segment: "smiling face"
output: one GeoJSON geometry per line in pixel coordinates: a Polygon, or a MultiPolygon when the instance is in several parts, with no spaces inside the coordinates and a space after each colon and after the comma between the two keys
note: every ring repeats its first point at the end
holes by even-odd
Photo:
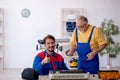
{"type": "Polygon", "coordinates": [[[54,52],[55,45],[55,41],[53,39],[47,38],[45,42],[45,46],[48,53],[50,52],[54,52]]]}
{"type": "Polygon", "coordinates": [[[46,35],[48,36],[44,37],[43,41],[46,48],[47,53],[50,55],[52,55],[54,51],[55,45],[55,40],[54,36],[50,35],[46,35]]]}

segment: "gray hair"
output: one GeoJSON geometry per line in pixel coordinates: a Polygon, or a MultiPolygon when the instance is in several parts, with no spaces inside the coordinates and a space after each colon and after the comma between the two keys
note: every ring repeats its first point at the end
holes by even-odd
{"type": "Polygon", "coordinates": [[[81,20],[88,23],[88,19],[84,16],[80,15],[76,17],[77,20],[81,20]]]}

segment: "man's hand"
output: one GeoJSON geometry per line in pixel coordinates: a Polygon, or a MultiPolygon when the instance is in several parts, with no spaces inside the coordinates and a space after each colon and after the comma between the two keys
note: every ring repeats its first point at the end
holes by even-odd
{"type": "Polygon", "coordinates": [[[68,50],[64,52],[67,54],[65,55],[69,56],[73,56],[73,53],[69,50],[68,50]]]}
{"type": "Polygon", "coordinates": [[[86,61],[87,60],[92,60],[94,57],[95,56],[93,52],[89,52],[91,53],[87,54],[86,58],[87,57],[86,61]]]}
{"type": "Polygon", "coordinates": [[[46,56],[41,62],[42,66],[43,65],[50,62],[50,57],[48,57],[46,56]]]}
{"type": "Polygon", "coordinates": [[[106,43],[100,46],[95,50],[91,52],[86,56],[87,58],[87,60],[92,60],[96,54],[97,54],[103,50],[103,49],[107,47],[107,44],[106,43]]]}
{"type": "Polygon", "coordinates": [[[65,52],[67,56],[73,56],[73,54],[75,51],[75,47],[71,46],[71,48],[65,52]]]}

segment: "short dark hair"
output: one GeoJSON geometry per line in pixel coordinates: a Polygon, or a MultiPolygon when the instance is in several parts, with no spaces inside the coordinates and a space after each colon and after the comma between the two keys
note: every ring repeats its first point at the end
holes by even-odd
{"type": "Polygon", "coordinates": [[[50,39],[54,40],[55,43],[55,37],[49,34],[45,37],[44,37],[43,41],[44,45],[46,43],[46,39],[50,39]]]}
{"type": "Polygon", "coordinates": [[[88,23],[88,21],[87,17],[80,15],[81,16],[77,16],[77,19],[81,20],[88,23]]]}

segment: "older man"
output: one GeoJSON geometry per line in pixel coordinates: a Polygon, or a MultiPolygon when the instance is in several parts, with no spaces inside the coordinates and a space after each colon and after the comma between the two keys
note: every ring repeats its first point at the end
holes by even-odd
{"type": "Polygon", "coordinates": [[[71,49],[66,53],[68,56],[72,56],[75,50],[77,51],[78,55],[78,70],[82,69],[83,71],[83,72],[87,73],[85,72],[90,72],[92,74],[97,74],[99,70],[99,62],[98,53],[104,49],[107,45],[107,43],[105,39],[103,34],[99,28],[92,25],[88,24],[88,19],[84,16],[78,16],[76,20],[76,26],[77,26],[74,31],[71,38],[70,42],[71,46],[71,49]]]}

